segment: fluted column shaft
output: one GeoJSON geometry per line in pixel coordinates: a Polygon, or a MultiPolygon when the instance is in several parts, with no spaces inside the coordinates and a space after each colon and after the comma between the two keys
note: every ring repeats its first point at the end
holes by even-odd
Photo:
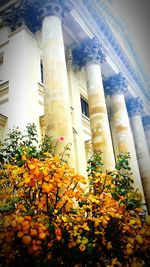
{"type": "Polygon", "coordinates": [[[70,162],[73,167],[74,163],[73,138],[70,107],[69,100],[69,95],[67,75],[65,56],[62,30],[61,19],[53,13],[44,17],[42,23],[42,30],[43,52],[44,74],[45,103],[44,101],[45,116],[46,134],[52,137],[57,140],[60,136],[64,136],[64,142],[59,142],[58,153],[62,151],[65,144],[71,143],[70,162]]]}
{"type": "Polygon", "coordinates": [[[134,138],[135,145],[136,149],[136,153],[138,161],[143,187],[147,206],[149,212],[150,214],[150,157],[147,144],[143,126],[141,117],[141,113],[143,109],[142,104],[139,98],[133,98],[129,100],[128,100],[127,104],[128,110],[130,117],[130,121],[134,138]]]}
{"type": "Polygon", "coordinates": [[[91,40],[89,40],[81,45],[80,49],[74,52],[74,59],[80,67],[85,67],[87,79],[87,83],[88,101],[89,105],[90,123],[92,139],[92,145],[94,151],[102,151],[102,160],[104,165],[104,169],[111,170],[115,168],[115,162],[113,150],[110,130],[104,94],[100,64],[105,61],[105,52],[103,48],[96,37],[91,40]]]}
{"type": "Polygon", "coordinates": [[[92,137],[92,139],[93,151],[100,150],[104,153],[102,155],[103,159],[103,163],[107,170],[108,169],[113,169],[115,165],[113,150],[111,137],[110,132],[108,117],[106,106],[102,80],[100,65],[90,62],[92,63],[87,64],[86,68],[87,80],[88,104],[89,103],[90,124],[92,137]]]}
{"type": "Polygon", "coordinates": [[[139,189],[144,199],[143,187],[142,186],[140,174],[136,154],[134,141],[130,125],[130,123],[126,107],[124,94],[127,90],[128,85],[126,80],[121,73],[119,73],[108,79],[104,85],[106,93],[111,96],[112,105],[113,117],[114,126],[116,135],[117,135],[118,153],[124,153],[129,152],[131,157],[129,161],[129,162],[133,176],[134,182],[134,187],[139,189]]]}

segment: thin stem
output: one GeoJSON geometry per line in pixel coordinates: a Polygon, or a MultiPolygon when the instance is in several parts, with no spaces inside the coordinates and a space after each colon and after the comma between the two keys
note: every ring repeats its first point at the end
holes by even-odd
{"type": "Polygon", "coordinates": [[[46,193],[46,201],[47,213],[49,209],[48,197],[48,193],[46,193]]]}
{"type": "Polygon", "coordinates": [[[56,208],[58,197],[59,192],[59,188],[57,188],[56,196],[56,200],[54,206],[54,210],[56,208]]]}
{"type": "MultiPolygon", "coordinates": [[[[65,202],[59,210],[58,215],[60,213],[63,208],[64,208],[68,201],[67,199],[65,202]]],[[[73,188],[74,191],[78,183],[77,181],[75,185],[73,188]]]]}
{"type": "Polygon", "coordinates": [[[30,204],[32,204],[31,193],[32,188],[30,188],[29,191],[29,198],[30,204]]]}

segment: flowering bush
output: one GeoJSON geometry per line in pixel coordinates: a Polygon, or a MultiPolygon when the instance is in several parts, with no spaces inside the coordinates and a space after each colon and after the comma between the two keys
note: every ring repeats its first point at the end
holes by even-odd
{"type": "Polygon", "coordinates": [[[12,130],[1,148],[0,155],[1,160],[0,199],[0,210],[1,222],[0,226],[1,266],[26,266],[32,264],[35,266],[72,266],[76,267],[85,266],[138,266],[140,263],[147,267],[150,261],[150,231],[149,227],[150,223],[150,219],[142,207],[141,197],[139,193],[133,189],[131,185],[132,181],[128,164],[128,155],[119,155],[115,171],[111,172],[102,173],[101,168],[101,153],[96,153],[89,161],[88,173],[89,175],[89,182],[83,177],[70,168],[66,162],[66,156],[69,150],[69,146],[65,147],[64,151],[58,156],[55,155],[55,149],[58,142],[63,142],[64,137],[55,142],[46,136],[38,148],[37,143],[37,139],[36,130],[34,125],[27,125],[27,135],[23,136],[18,129],[12,130]]]}

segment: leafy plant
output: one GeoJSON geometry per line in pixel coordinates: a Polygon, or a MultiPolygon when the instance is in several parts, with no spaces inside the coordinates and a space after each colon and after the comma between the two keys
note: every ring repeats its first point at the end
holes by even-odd
{"type": "Polygon", "coordinates": [[[119,156],[115,171],[103,173],[102,168],[101,153],[95,153],[89,161],[88,171],[89,177],[89,182],[83,177],[70,168],[63,158],[67,155],[70,147],[66,147],[59,157],[55,153],[57,144],[64,141],[62,137],[54,142],[52,138],[46,137],[38,146],[36,130],[34,125],[28,125],[27,130],[27,134],[23,135],[19,130],[10,132],[1,149],[0,192],[0,254],[1,266],[20,267],[25,267],[31,265],[39,267],[53,266],[84,267],[95,266],[108,267],[123,266],[121,267],[137,266],[140,262],[148,266],[150,259],[150,218],[143,209],[141,198],[139,193],[131,187],[132,180],[130,176],[128,160],[128,154],[119,156]],[[85,187],[89,187],[89,190],[85,192],[85,187]]]}

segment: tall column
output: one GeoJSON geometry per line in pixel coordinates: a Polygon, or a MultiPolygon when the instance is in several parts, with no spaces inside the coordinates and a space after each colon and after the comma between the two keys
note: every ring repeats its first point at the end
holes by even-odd
{"type": "Polygon", "coordinates": [[[87,166],[86,157],[85,152],[82,123],[81,108],[81,103],[80,88],[78,82],[78,80],[74,77],[73,72],[73,65],[72,61],[73,61],[72,51],[70,48],[66,50],[66,60],[67,64],[68,80],[70,96],[72,111],[71,113],[72,117],[72,122],[74,130],[74,145],[76,164],[76,170],[82,175],[86,177],[87,175],[87,170],[86,172],[87,166]],[[82,156],[82,161],[81,158],[81,154],[82,156]]]}
{"type": "Polygon", "coordinates": [[[127,104],[128,111],[130,118],[131,125],[134,138],[135,145],[137,158],[138,160],[141,177],[145,196],[147,206],[149,213],[150,211],[150,157],[147,144],[143,126],[141,116],[143,109],[142,101],[137,97],[138,98],[134,98],[128,99],[127,104]]]}
{"type": "Polygon", "coordinates": [[[74,51],[74,56],[76,60],[80,67],[85,67],[86,71],[87,79],[87,83],[88,101],[89,105],[90,123],[92,138],[92,142],[93,150],[95,151],[99,150],[102,151],[102,160],[104,165],[104,169],[112,170],[114,168],[115,164],[114,156],[111,137],[107,112],[103,87],[102,79],[101,70],[100,64],[105,61],[105,54],[103,49],[101,45],[95,37],[91,40],[86,41],[88,42],[83,43],[79,51],[74,51]]]}
{"type": "Polygon", "coordinates": [[[131,158],[129,162],[133,176],[135,189],[136,188],[138,188],[142,195],[144,200],[143,189],[137,160],[134,142],[129,119],[127,111],[125,102],[124,93],[126,93],[128,86],[128,84],[125,78],[121,73],[119,73],[115,75],[110,77],[109,79],[104,82],[105,93],[111,97],[112,104],[113,120],[115,131],[115,133],[117,137],[117,141],[118,147],[117,149],[119,154],[122,153],[129,152],[131,158]]]}
{"type": "Polygon", "coordinates": [[[149,153],[150,155],[150,115],[146,115],[142,117],[142,120],[144,128],[146,139],[148,147],[149,153]]]}
{"type": "Polygon", "coordinates": [[[62,136],[64,137],[64,141],[59,143],[57,153],[61,152],[63,148],[66,144],[71,143],[70,159],[69,161],[72,166],[74,166],[74,159],[73,136],[69,98],[67,74],[65,56],[63,37],[62,30],[62,25],[61,20],[69,10],[67,4],[63,1],[48,1],[51,2],[44,5],[42,2],[40,11],[42,18],[42,30],[43,52],[44,81],[45,98],[44,99],[45,116],[46,134],[52,137],[57,140],[62,136]]]}

